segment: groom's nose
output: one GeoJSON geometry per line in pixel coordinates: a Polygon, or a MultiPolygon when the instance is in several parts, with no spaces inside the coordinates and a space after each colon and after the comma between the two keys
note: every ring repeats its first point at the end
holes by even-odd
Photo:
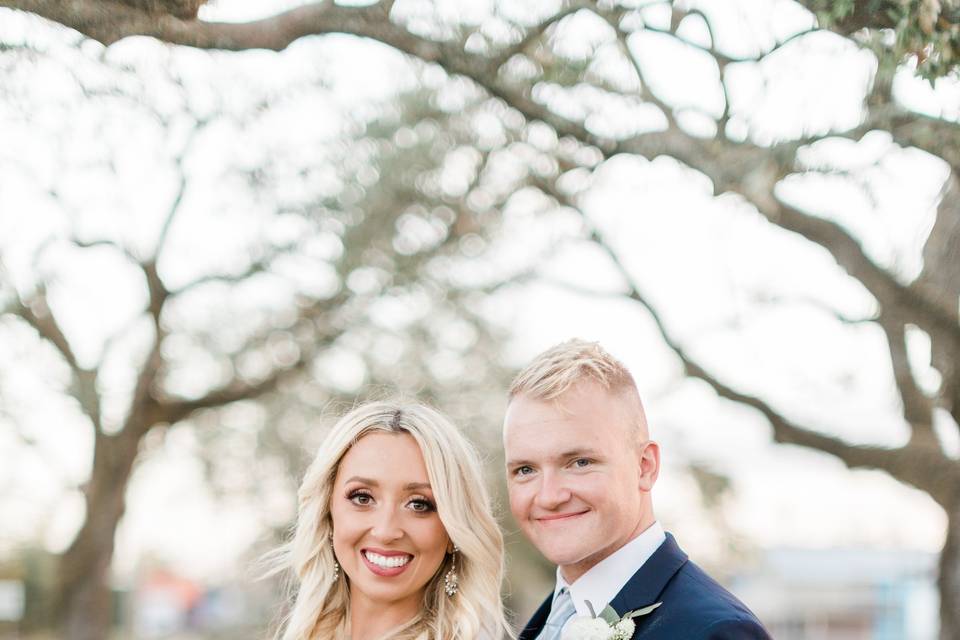
{"type": "Polygon", "coordinates": [[[534,499],[536,507],[546,510],[554,510],[570,500],[571,496],[571,492],[567,487],[564,480],[559,473],[549,470],[545,470],[542,474],[540,484],[534,499]]]}

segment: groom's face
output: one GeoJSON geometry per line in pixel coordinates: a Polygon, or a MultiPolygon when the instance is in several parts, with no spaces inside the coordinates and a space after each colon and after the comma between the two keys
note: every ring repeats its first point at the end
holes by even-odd
{"type": "Polygon", "coordinates": [[[520,395],[511,400],[504,423],[504,440],[511,511],[526,535],[545,557],[560,566],[566,579],[572,581],[625,544],[654,522],[649,496],[659,468],[659,452],[656,444],[647,440],[639,400],[634,407],[629,397],[609,393],[594,382],[581,382],[555,400],[542,400],[520,395]]]}

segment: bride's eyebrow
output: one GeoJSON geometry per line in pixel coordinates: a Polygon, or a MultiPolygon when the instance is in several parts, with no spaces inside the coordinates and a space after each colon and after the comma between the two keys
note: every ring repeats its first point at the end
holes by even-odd
{"type": "MultiPolygon", "coordinates": [[[[344,481],[344,484],[349,484],[355,482],[379,488],[380,484],[377,480],[359,476],[353,476],[344,481]]],[[[412,482],[404,485],[403,488],[405,491],[424,490],[432,490],[431,485],[427,482],[412,482]]]]}

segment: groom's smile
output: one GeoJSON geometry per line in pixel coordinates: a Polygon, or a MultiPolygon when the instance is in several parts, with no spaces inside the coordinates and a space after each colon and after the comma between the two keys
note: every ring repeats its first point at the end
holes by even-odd
{"type": "Polygon", "coordinates": [[[566,522],[589,512],[589,510],[576,511],[577,512],[548,515],[539,516],[535,518],[537,521],[545,523],[560,522],[566,522]]]}

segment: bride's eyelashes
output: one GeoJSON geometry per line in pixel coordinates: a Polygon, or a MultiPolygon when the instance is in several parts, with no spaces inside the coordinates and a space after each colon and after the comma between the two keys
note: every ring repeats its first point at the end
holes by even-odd
{"type": "Polygon", "coordinates": [[[363,490],[354,490],[347,493],[347,500],[358,506],[369,506],[373,501],[373,496],[369,491],[363,490]]]}
{"type": "MultiPolygon", "coordinates": [[[[416,513],[431,513],[437,510],[434,502],[428,498],[420,496],[415,496],[404,504],[416,513]]],[[[362,489],[356,489],[348,492],[347,497],[348,501],[357,506],[364,507],[372,505],[375,501],[373,495],[368,490],[362,489]]]]}
{"type": "Polygon", "coordinates": [[[406,504],[411,507],[414,512],[421,513],[427,513],[434,512],[436,509],[434,502],[424,497],[415,497],[406,504]]]}

